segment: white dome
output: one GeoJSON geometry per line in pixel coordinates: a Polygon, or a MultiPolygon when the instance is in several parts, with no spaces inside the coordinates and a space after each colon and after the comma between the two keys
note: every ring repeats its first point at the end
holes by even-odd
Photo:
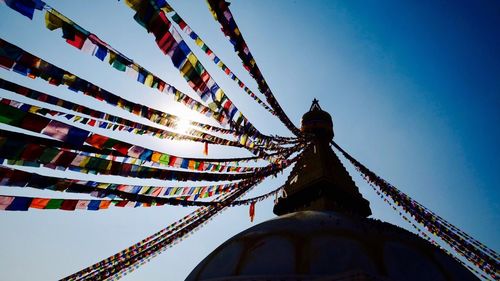
{"type": "Polygon", "coordinates": [[[417,236],[405,230],[390,224],[375,220],[358,217],[352,217],[332,212],[301,211],[278,217],[250,228],[236,235],[217,248],[193,270],[186,280],[320,280],[394,280],[415,281],[430,280],[435,281],[466,280],[478,280],[475,276],[446,254],[417,236]]]}

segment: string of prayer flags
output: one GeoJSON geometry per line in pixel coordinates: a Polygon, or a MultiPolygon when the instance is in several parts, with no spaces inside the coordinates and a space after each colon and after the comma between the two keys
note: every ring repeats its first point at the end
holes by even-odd
{"type": "Polygon", "coordinates": [[[226,116],[230,124],[233,128],[238,129],[243,133],[252,137],[257,137],[261,138],[266,137],[256,129],[227,96],[205,69],[201,63],[182,38],[176,29],[167,18],[164,12],[158,7],[149,1],[124,1],[128,6],[136,11],[134,18],[137,22],[155,36],[157,44],[162,51],[171,58],[173,64],[177,68],[194,91],[205,101],[211,100],[209,107],[213,107],[222,115],[226,116]]]}
{"type": "MultiPolygon", "coordinates": [[[[158,242],[162,239],[170,236],[174,233],[183,228],[197,219],[207,215],[214,216],[220,213],[220,211],[213,213],[214,207],[201,207],[177,221],[169,225],[163,229],[149,236],[137,243],[113,255],[75,273],[62,279],[63,280],[87,280],[107,267],[112,265],[119,261],[122,261],[142,251],[148,244],[152,243],[154,244],[158,242]]],[[[179,236],[165,247],[140,260],[138,266],[130,266],[125,272],[130,272],[135,268],[145,263],[170,246],[183,239],[186,236],[179,236]]],[[[220,199],[223,200],[227,199],[237,191],[233,191],[233,193],[221,196],[220,199]]],[[[115,273],[115,278],[119,278],[123,271],[115,273]]],[[[204,224],[202,223],[191,230],[191,232],[204,224]]],[[[247,189],[250,190],[252,186],[247,189]]]]}
{"type": "Polygon", "coordinates": [[[494,251],[434,213],[430,210],[411,198],[389,183],[377,175],[351,156],[332,140],[332,145],[340,151],[344,157],[350,161],[353,165],[363,176],[367,182],[379,192],[391,199],[396,205],[401,207],[406,213],[431,233],[438,237],[460,255],[464,257],[472,264],[480,270],[495,279],[497,276],[497,270],[500,264],[499,255],[494,251]]]}
{"type": "MultiPolygon", "coordinates": [[[[71,90],[89,96],[113,106],[120,108],[140,117],[145,118],[155,123],[166,126],[172,122],[176,123],[180,118],[176,116],[147,106],[132,102],[99,87],[67,71],[45,61],[0,38],[0,67],[13,71],[17,73],[34,79],[38,77],[46,80],[49,84],[58,86],[62,84],[67,86],[71,90]]],[[[234,133],[233,131],[206,124],[191,121],[190,125],[203,129],[221,133],[234,133]]],[[[177,95],[181,100],[177,100],[194,109],[198,108],[188,99],[183,98],[182,95],[177,95]]],[[[211,112],[201,108],[198,112],[210,116],[211,112]]]]}
{"type": "MultiPolygon", "coordinates": [[[[7,131],[0,129],[0,137],[1,145],[4,149],[4,155],[11,155],[8,157],[18,157],[20,152],[16,150],[20,147],[25,147],[34,144],[41,146],[49,147],[51,157],[55,157],[62,150],[69,150],[87,153],[86,155],[107,159],[114,159],[126,163],[137,163],[155,165],[150,158],[144,157],[141,159],[129,157],[123,157],[123,154],[115,150],[105,148],[99,149],[93,146],[85,145],[79,146],[71,143],[67,143],[53,139],[44,138],[15,132],[7,131]]],[[[257,160],[260,158],[254,157],[248,158],[209,159],[195,158],[190,158],[187,165],[189,169],[213,171],[215,166],[219,171],[240,172],[245,172],[254,171],[256,167],[239,167],[240,163],[253,160],[257,160]],[[214,166],[209,166],[210,163],[214,166]]],[[[168,166],[169,160],[164,156],[157,156],[161,161],[157,165],[161,166],[165,165],[168,166]]],[[[276,160],[272,163],[284,162],[276,160]]],[[[42,157],[38,153],[34,156],[42,157]]],[[[181,164],[186,161],[182,160],[181,164]]],[[[28,152],[31,154],[34,152],[28,152]]],[[[272,155],[271,157],[276,157],[272,155]]]]}
{"type": "MultiPolygon", "coordinates": [[[[430,235],[434,235],[429,231],[429,236],[421,223],[420,225],[414,223],[406,214],[406,212],[398,205],[394,203],[391,199],[386,197],[384,193],[380,192],[372,183],[370,185],[381,199],[389,205],[394,211],[398,213],[400,217],[412,226],[420,237],[426,240],[441,250],[474,273],[479,276],[486,280],[490,278],[483,274],[485,273],[480,272],[475,268],[467,264],[437,243],[435,240],[430,237],[430,235]]],[[[463,254],[466,254],[459,249],[460,248],[455,248],[455,250],[463,254]]]]}
{"type": "Polygon", "coordinates": [[[230,194],[224,195],[222,199],[223,202],[214,206],[200,208],[156,233],[125,249],[103,260],[62,279],[63,280],[83,280],[107,278],[106,276],[114,276],[118,278],[124,274],[130,272],[149,261],[163,251],[178,242],[203,225],[207,220],[216,215],[221,213],[222,210],[226,208],[226,204],[230,203],[253,188],[255,184],[240,190],[236,190],[230,194]],[[150,245],[161,245],[152,249],[150,245]],[[138,253],[143,253],[142,257],[137,256],[138,253]],[[202,219],[201,223],[195,220],[202,219]],[[111,268],[113,272],[106,272],[110,270],[111,268]],[[134,260],[129,260],[132,258],[137,258],[134,260]],[[122,266],[118,267],[119,262],[122,266]],[[179,230],[185,230],[181,233],[179,230]]]}
{"type": "MultiPolygon", "coordinates": [[[[21,187],[30,187],[42,190],[44,189],[63,192],[89,194],[95,197],[108,197],[113,198],[117,196],[135,199],[138,195],[142,195],[145,202],[157,202],[157,197],[166,197],[193,201],[227,193],[246,185],[252,180],[247,180],[233,183],[214,185],[178,187],[174,186],[149,186],[120,184],[101,182],[60,178],[8,168],[0,165],[0,182],[2,186],[21,187]]],[[[253,200],[259,201],[268,197],[259,196],[253,200]]],[[[248,200],[239,202],[241,204],[248,204],[248,200]]]]}
{"type": "MultiPolygon", "coordinates": [[[[87,173],[105,175],[112,175],[125,177],[148,178],[163,180],[188,181],[233,181],[252,178],[265,177],[276,174],[289,165],[284,165],[280,166],[270,165],[259,169],[253,173],[205,173],[163,169],[114,161],[90,156],[86,156],[82,153],[78,153],[66,151],[59,152],[53,158],[54,150],[48,148],[38,147],[33,145],[24,148],[13,150],[18,156],[11,156],[11,154],[2,149],[0,156],[0,163],[4,162],[9,165],[13,165],[31,167],[38,167],[42,166],[50,169],[67,170],[83,173],[87,173]],[[41,154],[40,160],[34,159],[25,151],[34,151],[41,154]]],[[[186,189],[178,188],[174,189],[166,189],[165,192],[174,193],[177,195],[188,195],[186,189]],[[186,194],[182,194],[179,192],[186,192],[186,194]]],[[[207,191],[209,196],[213,190],[203,190],[199,192],[207,191]]],[[[8,147],[13,147],[10,143],[8,147]]],[[[191,192],[196,192],[194,188],[191,192]]]]}
{"type": "Polygon", "coordinates": [[[281,167],[273,164],[260,168],[255,168],[253,173],[244,172],[228,173],[220,172],[214,173],[221,168],[216,165],[212,165],[212,171],[209,173],[164,169],[142,165],[133,164],[91,156],[85,153],[62,150],[32,143],[27,145],[25,143],[10,139],[0,143],[0,159],[4,159],[8,164],[13,165],[35,167],[41,166],[53,169],[77,171],[83,173],[88,173],[106,175],[114,175],[126,177],[149,178],[164,180],[191,181],[228,181],[268,175],[273,174],[281,167]]]}
{"type": "Polygon", "coordinates": [[[300,145],[286,150],[281,150],[277,152],[270,153],[266,155],[260,156],[240,157],[220,159],[221,158],[190,158],[191,160],[196,161],[201,161],[213,163],[217,163],[221,165],[237,165],[240,163],[251,162],[251,161],[255,162],[259,160],[265,160],[277,164],[285,162],[283,161],[288,161],[285,156],[291,153],[301,150],[304,147],[300,145]]]}
{"type": "MultiPolygon", "coordinates": [[[[122,156],[128,156],[132,158],[132,163],[147,161],[170,167],[181,168],[199,171],[233,172],[256,171],[262,171],[261,167],[254,169],[242,167],[222,165],[203,161],[197,161],[187,158],[180,157],[152,150],[97,134],[54,120],[34,114],[29,111],[36,111],[38,107],[26,106],[16,107],[17,103],[0,103],[0,123],[4,123],[34,132],[43,134],[58,140],[70,143],[76,147],[82,146],[85,143],[99,149],[113,149],[121,153],[122,156]]],[[[137,166],[126,161],[102,162],[111,160],[92,157],[95,161],[99,161],[100,165],[109,165],[101,168],[102,171],[113,172],[113,166],[117,169],[120,164],[122,168],[121,174],[126,174],[137,166]]],[[[90,159],[89,156],[81,155],[81,157],[90,159]]],[[[159,169],[155,173],[163,173],[159,169]]],[[[271,166],[281,165],[283,163],[279,163],[271,166]]],[[[148,167],[143,167],[138,170],[144,169],[148,167]]],[[[173,177],[173,175],[169,175],[168,178],[173,177]]]]}
{"type": "MultiPolygon", "coordinates": [[[[211,143],[221,145],[239,147],[245,147],[236,142],[212,135],[196,129],[191,129],[187,132],[189,135],[182,134],[146,125],[113,115],[96,110],[62,99],[37,91],[28,88],[5,80],[0,78],[0,88],[16,93],[35,100],[63,107],[63,108],[79,112],[92,117],[84,117],[72,114],[65,113],[55,110],[44,109],[40,108],[37,112],[43,115],[62,116],[71,121],[95,127],[104,128],[121,131],[126,131],[140,135],[150,135],[161,139],[182,140],[187,140],[199,142],[211,143]],[[93,117],[105,120],[107,121],[96,120],[93,117]]],[[[251,150],[259,150],[259,147],[255,148],[247,148],[251,150]]],[[[167,124],[172,127],[175,127],[175,124],[167,124]]]]}
{"type": "MultiPolygon", "coordinates": [[[[213,118],[222,124],[227,124],[227,120],[220,107],[217,112],[213,109],[217,104],[213,103],[207,107],[178,90],[121,53],[99,38],[94,34],[78,25],[51,7],[45,4],[46,16],[45,15],[46,25],[49,30],[54,30],[60,28],[63,30],[63,36],[70,45],[94,55],[103,61],[108,57],[110,65],[119,70],[128,72],[129,76],[137,76],[137,81],[150,87],[158,89],[161,92],[175,94],[175,100],[194,110],[213,118]]],[[[221,102],[225,110],[233,108],[230,101],[225,101],[223,96],[221,102]]],[[[252,126],[245,126],[247,133],[253,134],[256,129],[252,126]]],[[[238,120],[237,124],[248,124],[248,120],[238,120]]],[[[259,133],[259,138],[270,138],[259,133]]],[[[233,122],[232,127],[236,124],[233,122]]],[[[191,80],[190,84],[194,83],[191,80]]]]}
{"type": "MultiPolygon", "coordinates": [[[[211,173],[190,172],[179,170],[171,170],[152,167],[121,161],[117,161],[113,158],[109,159],[92,156],[78,151],[75,152],[45,147],[41,145],[32,143],[28,145],[18,140],[12,139],[7,139],[7,141],[3,141],[0,145],[9,148],[1,151],[0,157],[7,159],[9,164],[36,167],[42,165],[47,168],[60,169],[68,169],[84,173],[88,173],[114,175],[129,177],[148,178],[153,178],[167,180],[190,181],[197,181],[204,180],[208,181],[229,180],[237,180],[246,178],[264,176],[277,173],[278,170],[291,164],[293,161],[288,161],[281,164],[271,164],[267,166],[251,169],[252,173],[244,172],[243,166],[230,169],[221,165],[208,163],[206,167],[202,167],[211,173]],[[222,173],[228,171],[237,173],[222,173]]],[[[168,165],[177,168],[191,169],[195,170],[196,165],[189,166],[189,159],[184,159],[173,156],[169,156],[168,165]]],[[[113,143],[115,147],[119,146],[123,149],[126,144],[115,140],[113,143]]],[[[152,161],[160,161],[160,159],[151,158],[152,161]]],[[[136,146],[135,151],[137,152],[141,151],[136,146]]],[[[92,141],[86,140],[89,144],[92,141]]],[[[143,153],[145,148],[141,148],[143,153]]]]}
{"type": "MultiPolygon", "coordinates": [[[[178,120],[176,116],[170,115],[152,108],[128,101],[116,95],[102,89],[68,72],[50,64],[5,41],[0,39],[0,64],[21,74],[30,76],[32,78],[40,77],[50,82],[49,83],[57,85],[61,83],[66,84],[72,90],[88,95],[112,105],[117,106],[139,116],[145,117],[154,122],[163,125],[169,117],[178,120]]],[[[248,135],[243,135],[245,141],[243,143],[240,138],[240,144],[251,147],[253,142],[245,137],[248,135]]],[[[216,129],[215,127],[208,125],[203,125],[203,129],[216,129]]]]}
{"type": "MultiPolygon", "coordinates": [[[[171,85],[161,79],[113,48],[95,35],[75,23],[42,1],[37,0],[46,11],[45,20],[47,29],[52,30],[62,29],[63,37],[69,45],[93,55],[102,61],[108,60],[110,66],[120,71],[126,72],[131,76],[135,76],[137,81],[151,88],[157,89],[161,92],[179,95],[183,98],[189,97],[171,85]]],[[[198,107],[209,111],[211,110],[195,100],[190,99],[198,107]]],[[[220,120],[214,112],[212,112],[215,119],[219,122],[224,122],[224,120],[220,120]]],[[[31,2],[29,1],[13,1],[18,3],[25,2],[31,2]]],[[[33,11],[32,11],[30,19],[32,19],[33,11]]]]}
{"type": "MultiPolygon", "coordinates": [[[[261,180],[262,179],[251,179],[232,184],[218,185],[219,186],[189,187],[190,194],[175,195],[174,197],[164,197],[169,189],[180,190],[186,190],[186,188],[180,187],[161,187],[152,192],[149,190],[145,190],[149,193],[141,193],[143,188],[151,188],[149,187],[124,185],[119,184],[101,183],[91,181],[75,180],[46,176],[8,168],[0,165],[0,177],[2,186],[21,187],[31,187],[39,189],[50,189],[55,191],[86,194],[101,198],[106,196],[111,198],[120,197],[123,201],[139,203],[136,207],[142,206],[141,203],[147,206],[158,205],[208,206],[221,203],[217,201],[202,201],[194,202],[199,198],[207,198],[218,195],[227,194],[247,186],[261,180]],[[160,192],[165,192],[165,194],[160,194],[160,192]],[[193,193],[192,190],[198,190],[193,193]]],[[[268,198],[278,191],[275,190],[266,194],[256,197],[232,202],[230,206],[238,206],[245,205],[264,200],[268,198]]],[[[22,210],[28,210],[27,207],[22,210]]]]}
{"type": "Polygon", "coordinates": [[[272,114],[275,115],[274,111],[263,101],[244,84],[242,80],[237,77],[217,55],[213,51],[191,28],[180,16],[174,9],[169,6],[172,13],[170,17],[172,21],[176,23],[184,33],[188,35],[203,52],[229,77],[238,84],[239,87],[241,88],[252,98],[260,105],[272,114]]]}
{"type": "Polygon", "coordinates": [[[61,280],[104,280],[114,275],[118,275],[123,271],[130,270],[134,268],[136,264],[141,266],[141,261],[145,261],[154,256],[176,241],[181,239],[202,225],[209,219],[227,207],[228,205],[253,187],[255,185],[249,185],[247,188],[235,190],[233,193],[227,195],[220,203],[208,208],[204,214],[191,221],[184,222],[180,224],[171,231],[166,232],[139,246],[135,245],[118,253],[113,256],[84,269],[61,280]]]}
{"type": "MultiPolygon", "coordinates": [[[[210,212],[213,208],[202,207],[197,209],[193,212],[181,219],[169,225],[163,229],[152,235],[147,237],[139,242],[113,255],[62,279],[67,281],[72,280],[76,281],[79,280],[98,280],[96,275],[108,267],[122,260],[129,258],[138,253],[143,251],[144,248],[152,243],[168,237],[173,237],[177,232],[198,219],[209,214],[213,216],[214,212],[210,212]]],[[[156,256],[154,253],[140,260],[138,264],[143,264],[152,257],[156,256]]],[[[172,245],[177,241],[181,240],[182,236],[176,235],[178,239],[173,239],[170,244],[163,248],[164,249],[172,245]]],[[[116,273],[113,279],[119,278],[119,272],[116,273]]],[[[137,266],[130,266],[130,272],[137,266]]],[[[204,224],[199,224],[200,226],[204,224]]]]}
{"type": "Polygon", "coordinates": [[[206,0],[213,17],[220,23],[222,31],[234,47],[237,54],[240,58],[243,64],[243,66],[256,81],[260,92],[265,96],[268,103],[274,111],[276,115],[291,132],[297,136],[301,135],[300,131],[291,121],[283,110],[271,91],[247,45],[239,29],[229,8],[229,4],[224,0],[206,0]]]}
{"type": "Polygon", "coordinates": [[[0,210],[9,211],[27,211],[30,209],[53,210],[55,209],[68,211],[83,210],[95,211],[107,209],[111,206],[118,207],[130,207],[134,208],[141,207],[162,206],[161,203],[150,204],[125,200],[100,200],[92,199],[93,200],[78,199],[42,198],[38,197],[12,196],[0,195],[0,210]]]}
{"type": "MultiPolygon", "coordinates": [[[[72,74],[32,55],[17,47],[1,39],[0,40],[0,66],[10,69],[20,74],[34,78],[39,77],[54,85],[62,84],[67,85],[69,89],[92,97],[96,99],[125,110],[133,114],[147,119],[161,125],[167,125],[171,122],[177,123],[180,119],[176,116],[139,104],[129,101],[118,96],[72,74]]],[[[233,131],[229,131],[213,126],[196,122],[191,122],[190,126],[197,126],[198,128],[223,133],[231,132],[239,138],[240,145],[248,147],[251,152],[255,144],[252,140],[245,138],[244,142],[240,141],[242,136],[238,133],[233,131]]],[[[272,145],[270,139],[259,141],[258,145],[272,145]]]]}
{"type": "Polygon", "coordinates": [[[147,237],[133,245],[101,261],[78,272],[68,276],[61,280],[78,280],[78,278],[84,279],[89,277],[88,275],[98,269],[108,265],[116,260],[120,259],[133,253],[138,252],[138,249],[143,246],[147,243],[156,239],[164,236],[169,235],[180,228],[186,225],[186,223],[190,222],[208,213],[209,207],[201,207],[192,212],[157,232],[147,237]]]}
{"type": "Polygon", "coordinates": [[[224,124],[228,121],[210,108],[203,105],[177,89],[129,58],[118,51],[94,34],[78,25],[51,7],[46,6],[46,13],[45,18],[47,29],[54,30],[61,28],[64,34],[68,33],[67,30],[70,29],[72,33],[79,34],[80,40],[83,44],[74,45],[69,42],[67,42],[81,50],[85,44],[88,46],[84,51],[93,55],[103,61],[107,58],[110,66],[120,71],[127,72],[128,76],[134,77],[136,81],[144,85],[166,93],[173,93],[183,99],[188,98],[199,107],[212,111],[212,115],[218,123],[224,124]]]}
{"type": "MultiPolygon", "coordinates": [[[[87,280],[90,278],[96,278],[105,271],[105,276],[115,276],[116,279],[146,263],[172,245],[186,237],[186,234],[191,233],[204,224],[196,223],[192,224],[197,218],[209,218],[221,213],[224,208],[217,211],[213,206],[200,208],[156,233],[144,239],[128,248],[121,251],[103,260],[62,279],[63,280],[87,280]],[[195,226],[180,236],[178,230],[190,224],[195,226]],[[153,251],[147,251],[148,247],[159,244],[163,245],[153,251]],[[142,257],[138,257],[134,262],[129,259],[135,257],[139,253],[145,253],[142,257]],[[120,262],[128,265],[117,270],[117,266],[120,262]],[[112,268],[113,272],[106,272],[112,268]],[[167,241],[168,238],[174,239],[167,241]]],[[[218,204],[215,206],[220,207],[228,203],[233,205],[237,202],[245,204],[262,200],[279,191],[282,187],[267,194],[251,199],[236,201],[231,196],[239,197],[252,189],[258,183],[255,183],[244,189],[240,189],[241,194],[236,194],[237,190],[224,196],[222,200],[227,201],[222,204],[218,204]]]]}
{"type": "Polygon", "coordinates": [[[103,157],[112,158],[116,158],[121,155],[118,151],[109,149],[98,149],[94,147],[85,144],[80,146],[71,143],[59,141],[58,140],[33,136],[21,133],[13,132],[0,129],[0,139],[2,143],[2,147],[5,147],[5,151],[15,154],[12,149],[13,148],[8,147],[10,141],[21,142],[26,143],[34,143],[48,147],[54,148],[58,148],[62,150],[79,150],[79,151],[95,155],[100,155],[103,157]]]}
{"type": "MultiPolygon", "coordinates": [[[[88,145],[78,146],[74,144],[18,133],[0,130],[0,156],[6,159],[10,159],[11,163],[23,166],[39,166],[43,162],[46,167],[55,168],[66,169],[69,161],[73,164],[72,170],[88,173],[92,171],[84,169],[87,165],[94,166],[101,166],[109,167],[107,160],[116,160],[121,163],[138,164],[151,164],[151,159],[143,158],[143,159],[120,157],[121,154],[116,151],[105,149],[104,151],[88,145]],[[86,156],[92,156],[103,160],[92,159],[86,156]]],[[[256,167],[247,167],[229,166],[225,164],[232,163],[236,164],[239,162],[224,162],[220,163],[216,162],[210,163],[208,162],[217,159],[207,159],[208,161],[201,159],[190,159],[187,165],[188,169],[202,170],[216,172],[252,172],[256,170],[256,167]]],[[[171,163],[165,157],[159,157],[167,165],[171,163]]],[[[210,186],[209,191],[213,190],[215,186],[210,186]]],[[[178,193],[173,194],[168,192],[164,195],[173,195],[178,193]]],[[[185,188],[181,194],[187,194],[185,188]]],[[[187,161],[182,160],[181,165],[187,161]]],[[[125,169],[129,170],[128,164],[125,169]]],[[[175,191],[181,189],[172,189],[175,191]]],[[[150,193],[153,189],[149,189],[150,193]]]]}

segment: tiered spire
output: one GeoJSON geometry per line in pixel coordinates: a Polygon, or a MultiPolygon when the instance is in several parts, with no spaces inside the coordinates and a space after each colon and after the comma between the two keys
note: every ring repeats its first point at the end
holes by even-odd
{"type": "Polygon", "coordinates": [[[371,215],[369,203],[359,192],[357,187],[343,165],[330,147],[330,142],[333,137],[333,123],[330,115],[321,109],[318,100],[314,99],[309,111],[303,116],[301,130],[310,144],[304,151],[288,178],[285,187],[286,196],[279,199],[273,210],[275,214],[280,215],[293,212],[306,210],[327,211],[333,211],[357,215],[365,217],[371,215]]]}

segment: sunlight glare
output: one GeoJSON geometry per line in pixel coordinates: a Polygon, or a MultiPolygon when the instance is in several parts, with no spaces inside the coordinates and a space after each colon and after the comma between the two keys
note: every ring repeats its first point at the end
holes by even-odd
{"type": "Polygon", "coordinates": [[[189,133],[187,132],[191,129],[190,120],[186,119],[179,119],[175,127],[177,132],[184,134],[189,133]]]}

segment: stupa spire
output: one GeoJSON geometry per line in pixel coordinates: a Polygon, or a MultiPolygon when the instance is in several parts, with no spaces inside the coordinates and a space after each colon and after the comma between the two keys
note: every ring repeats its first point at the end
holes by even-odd
{"type": "Polygon", "coordinates": [[[284,189],[286,196],[278,199],[273,211],[278,215],[299,211],[309,210],[322,211],[334,211],[342,213],[353,214],[366,217],[372,214],[367,200],[363,198],[354,182],[343,165],[330,147],[330,142],[334,136],[332,119],[329,113],[322,110],[317,99],[314,99],[309,111],[304,114],[301,124],[301,131],[310,144],[302,153],[286,182],[284,189]]]}

